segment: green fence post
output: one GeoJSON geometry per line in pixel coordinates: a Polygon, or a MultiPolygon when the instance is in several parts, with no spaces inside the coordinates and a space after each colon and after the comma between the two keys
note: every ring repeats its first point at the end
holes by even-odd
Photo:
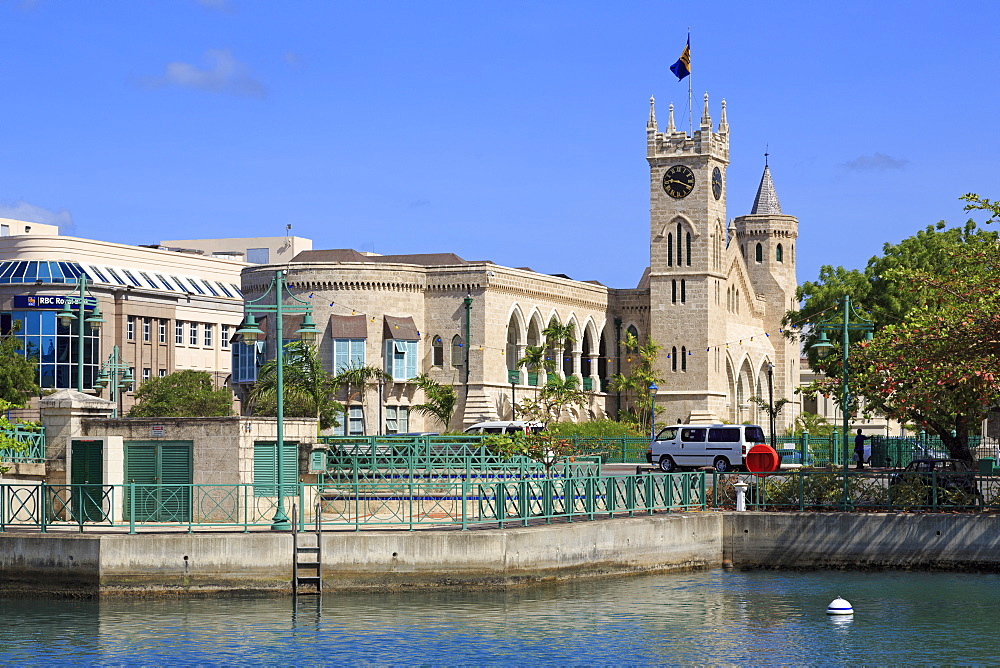
{"type": "Polygon", "coordinates": [[[467,506],[468,488],[468,481],[467,476],[463,476],[461,480],[461,488],[462,492],[461,505],[462,521],[461,523],[463,532],[464,531],[468,530],[467,506]]]}
{"type": "Polygon", "coordinates": [[[497,483],[496,484],[496,502],[495,514],[498,521],[498,525],[500,529],[504,529],[504,521],[506,517],[506,486],[502,481],[497,483]]]}
{"type": "Polygon", "coordinates": [[[629,517],[634,517],[635,505],[635,483],[634,476],[628,476],[626,479],[626,505],[629,517]]]}
{"type": "Polygon", "coordinates": [[[250,485],[246,484],[241,485],[243,494],[243,501],[244,533],[249,533],[249,495],[250,485]]]}
{"type": "Polygon", "coordinates": [[[47,532],[47,517],[46,500],[47,496],[46,491],[47,486],[45,482],[42,482],[39,487],[39,492],[40,496],[38,505],[40,509],[40,530],[43,534],[47,532]]]}
{"type": "Polygon", "coordinates": [[[798,484],[799,491],[798,495],[799,499],[799,510],[803,512],[805,507],[804,500],[804,480],[806,474],[802,471],[798,471],[799,485],[798,484]]]}
{"type": "Polygon", "coordinates": [[[937,512],[938,502],[938,475],[936,471],[932,471],[932,509],[937,512]]]}
{"type": "Polygon", "coordinates": [[[644,489],[646,498],[647,514],[652,515],[655,511],[655,488],[653,482],[653,474],[648,473],[643,475],[644,489]]]}
{"type": "Polygon", "coordinates": [[[800,458],[800,462],[803,467],[807,465],[809,434],[806,430],[801,435],[799,440],[800,458]]]}
{"type": "Polygon", "coordinates": [[[128,483],[129,502],[129,534],[136,534],[135,525],[135,485],[134,480],[128,483]]]}
{"type": "Polygon", "coordinates": [[[701,503],[703,511],[707,509],[707,500],[706,483],[707,477],[704,471],[700,471],[700,488],[699,490],[701,498],[702,503],[701,503]]]}

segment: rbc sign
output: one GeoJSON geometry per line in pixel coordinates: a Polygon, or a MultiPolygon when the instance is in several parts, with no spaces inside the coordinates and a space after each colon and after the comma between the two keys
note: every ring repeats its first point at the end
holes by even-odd
{"type": "MultiPolygon", "coordinates": [[[[57,295],[14,295],[14,308],[62,309],[65,304],[65,296],[57,295]]],[[[78,306],[71,303],[70,308],[75,310],[78,306]]],[[[88,304],[85,309],[92,310],[93,306],[88,304]]]]}

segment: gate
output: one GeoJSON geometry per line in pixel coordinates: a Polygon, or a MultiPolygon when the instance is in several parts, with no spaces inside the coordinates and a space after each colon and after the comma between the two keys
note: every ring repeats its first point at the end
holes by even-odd
{"type": "Polygon", "coordinates": [[[104,480],[103,471],[103,440],[80,440],[74,439],[71,443],[71,478],[72,488],[71,507],[73,515],[78,521],[98,522],[107,519],[107,513],[103,507],[104,492],[103,487],[104,480]]]}
{"type": "MultiPolygon", "coordinates": [[[[191,520],[192,462],[192,441],[130,441],[125,443],[125,477],[127,482],[134,483],[135,520],[143,522],[187,522],[191,520]]],[[[125,506],[126,518],[130,511],[128,498],[125,506]]]]}

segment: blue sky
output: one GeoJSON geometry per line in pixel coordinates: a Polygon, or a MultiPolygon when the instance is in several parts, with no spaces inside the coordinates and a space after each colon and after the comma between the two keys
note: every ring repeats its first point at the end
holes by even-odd
{"type": "Polygon", "coordinates": [[[66,234],[132,244],[179,238],[282,235],[286,224],[321,248],[351,248],[387,253],[443,252],[623,287],[633,287],[648,262],[648,171],[644,155],[649,95],[656,95],[661,124],[672,100],[684,116],[688,87],[669,74],[691,26],[696,120],[703,92],[709,92],[715,122],[721,97],[727,99],[731,129],[728,216],[749,213],[766,149],[783,211],[799,217],[798,280],[814,280],[822,263],[860,267],[887,242],[895,242],[940,219],[959,225],[968,217],[957,198],[968,191],[999,198],[1000,133],[997,129],[1000,2],[536,2],[168,0],[147,1],[0,0],[3,107],[0,129],[0,215],[63,225],[66,234]]]}

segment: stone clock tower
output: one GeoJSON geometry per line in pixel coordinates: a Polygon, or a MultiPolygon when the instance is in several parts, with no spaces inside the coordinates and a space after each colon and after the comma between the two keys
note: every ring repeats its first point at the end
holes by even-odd
{"type": "Polygon", "coordinates": [[[726,366],[716,359],[716,346],[727,342],[727,304],[726,169],[729,162],[729,131],[724,100],[718,129],[713,131],[707,92],[699,127],[690,135],[676,128],[672,104],[665,131],[659,132],[652,97],[647,128],[647,156],[650,172],[650,334],[662,347],[659,359],[659,375],[668,380],[658,391],[657,404],[665,408],[658,420],[665,423],[727,417],[726,366]]]}

